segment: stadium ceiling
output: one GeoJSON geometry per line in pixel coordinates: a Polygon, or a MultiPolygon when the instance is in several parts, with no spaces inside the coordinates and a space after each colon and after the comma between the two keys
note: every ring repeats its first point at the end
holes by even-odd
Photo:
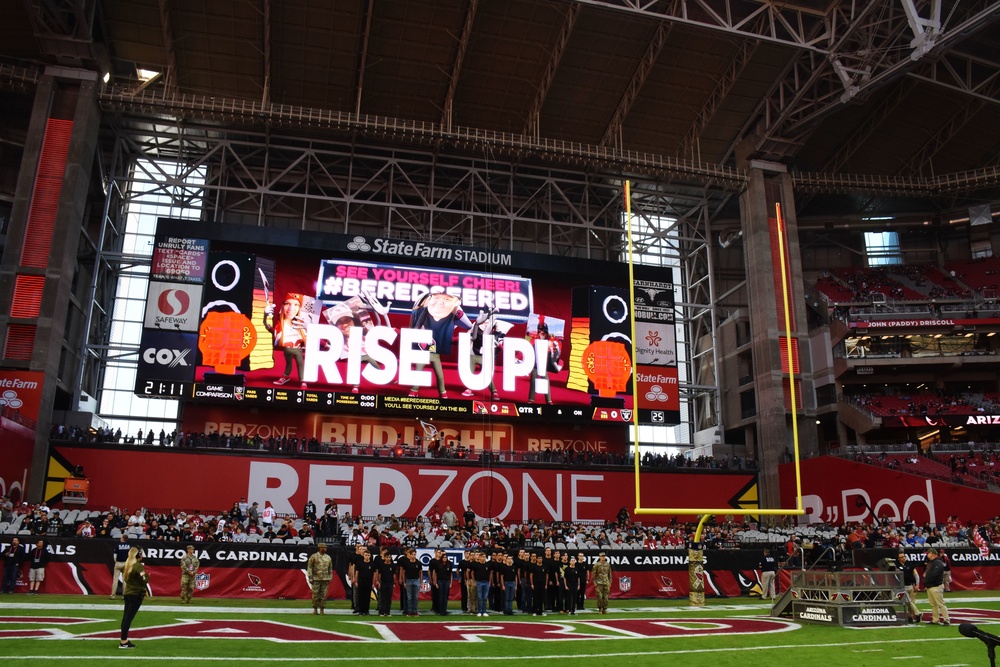
{"type": "Polygon", "coordinates": [[[111,73],[101,104],[110,111],[256,125],[277,125],[291,131],[386,138],[522,161],[569,162],[624,174],[665,174],[674,180],[731,187],[748,159],[786,164],[806,190],[821,193],[872,191],[885,198],[892,192],[878,183],[913,184],[897,188],[900,198],[938,199],[940,206],[1000,202],[1000,1],[964,0],[370,0],[20,0],[5,8],[0,36],[0,88],[17,88],[45,66],[83,67],[111,73]],[[139,69],[156,74],[140,80],[139,69]]]}

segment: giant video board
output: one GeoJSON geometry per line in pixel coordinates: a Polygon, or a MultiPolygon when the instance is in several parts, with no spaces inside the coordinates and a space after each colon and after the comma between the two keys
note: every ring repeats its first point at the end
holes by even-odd
{"type": "Polygon", "coordinates": [[[161,220],[157,228],[135,392],[144,396],[172,397],[202,402],[419,417],[436,414],[451,417],[630,423],[637,408],[641,422],[671,424],[679,421],[672,271],[638,268],[634,302],[629,290],[626,265],[405,240],[161,220]],[[633,401],[633,373],[637,381],[639,402],[633,401]]]}

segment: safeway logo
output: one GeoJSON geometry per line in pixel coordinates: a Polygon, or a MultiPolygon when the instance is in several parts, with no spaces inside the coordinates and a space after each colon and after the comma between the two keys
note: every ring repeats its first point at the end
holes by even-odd
{"type": "Polygon", "coordinates": [[[184,289],[169,289],[162,292],[158,298],[157,305],[161,313],[168,316],[179,316],[187,313],[191,304],[190,296],[184,289]]]}

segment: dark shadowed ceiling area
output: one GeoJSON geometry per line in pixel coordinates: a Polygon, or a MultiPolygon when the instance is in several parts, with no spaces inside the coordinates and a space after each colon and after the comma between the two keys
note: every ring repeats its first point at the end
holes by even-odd
{"type": "Polygon", "coordinates": [[[979,185],[946,194],[945,200],[989,201],[995,196],[1000,165],[1000,2],[937,0],[789,0],[561,0],[20,0],[6,4],[0,33],[0,61],[17,67],[59,65],[110,70],[109,90],[225,99],[380,117],[438,128],[510,133],[536,141],[555,140],[717,166],[744,168],[750,159],[784,163],[794,172],[815,173],[814,182],[840,174],[932,179],[976,171],[979,185]],[[150,83],[137,79],[137,67],[159,73],[150,83]]]}

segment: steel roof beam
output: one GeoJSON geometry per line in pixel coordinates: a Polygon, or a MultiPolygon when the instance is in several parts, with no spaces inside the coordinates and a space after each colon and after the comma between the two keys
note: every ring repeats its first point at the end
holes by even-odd
{"type": "Polygon", "coordinates": [[[580,4],[571,4],[566,9],[565,17],[560,32],[553,46],[545,71],[538,83],[536,93],[526,119],[526,123],[522,134],[536,138],[540,138],[540,116],[545,100],[553,82],[561,60],[566,50],[580,11],[580,4]]]}
{"type": "Polygon", "coordinates": [[[470,40],[478,7],[478,0],[469,0],[461,33],[458,37],[458,42],[449,80],[448,88],[442,107],[441,125],[447,129],[452,128],[454,99],[464,59],[470,40]]]}
{"type": "Polygon", "coordinates": [[[172,92],[177,88],[179,75],[177,64],[174,38],[168,0],[158,0],[158,5],[162,36],[165,51],[167,68],[165,75],[164,81],[168,92],[172,92]]]}
{"type": "Polygon", "coordinates": [[[658,26],[634,72],[625,91],[620,100],[599,144],[604,147],[613,141],[615,146],[622,146],[621,133],[624,121],[636,100],[666,42],[672,26],[665,22],[660,22],[658,26]]]}

